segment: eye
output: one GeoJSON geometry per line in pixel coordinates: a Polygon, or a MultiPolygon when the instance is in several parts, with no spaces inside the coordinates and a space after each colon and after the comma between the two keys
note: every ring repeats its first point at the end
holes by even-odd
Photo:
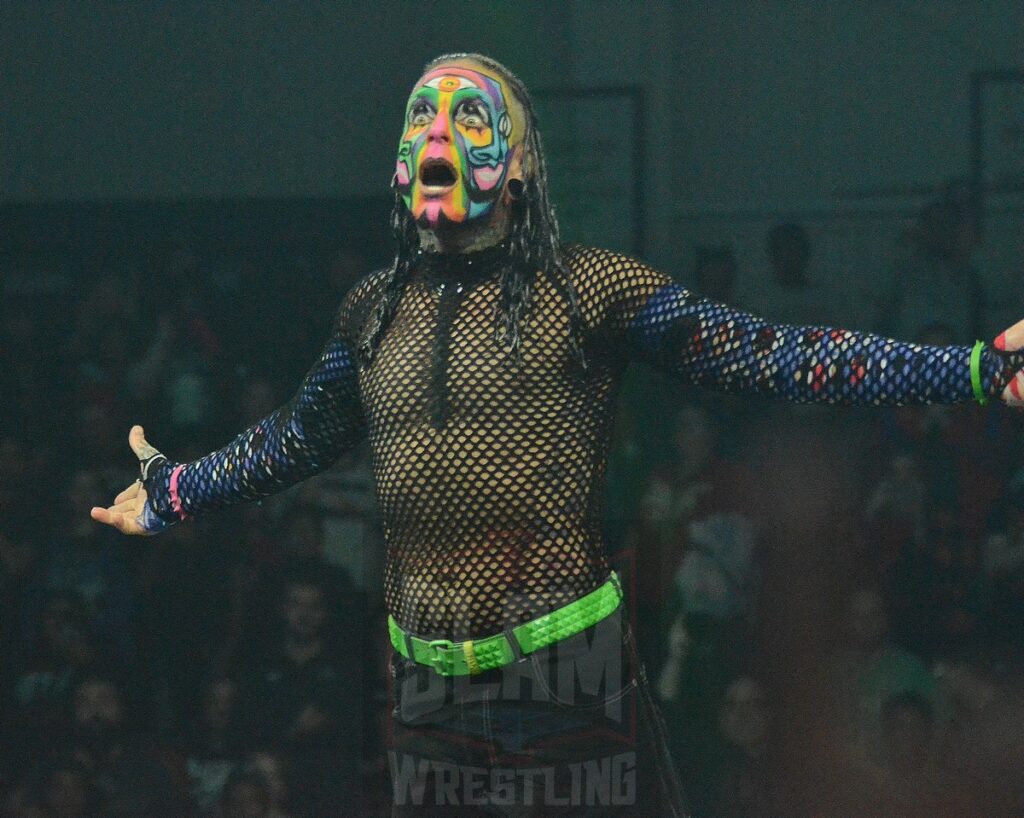
{"type": "Polygon", "coordinates": [[[429,124],[434,117],[435,111],[426,101],[420,100],[413,104],[410,108],[408,116],[408,123],[413,126],[421,126],[429,124]]]}
{"type": "Polygon", "coordinates": [[[456,121],[467,127],[474,128],[483,128],[489,126],[489,115],[486,107],[476,100],[467,100],[459,104],[456,113],[456,121]]]}

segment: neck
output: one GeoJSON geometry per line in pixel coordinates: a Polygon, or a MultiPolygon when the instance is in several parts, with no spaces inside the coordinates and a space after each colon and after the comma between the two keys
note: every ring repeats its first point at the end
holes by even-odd
{"type": "Polygon", "coordinates": [[[425,252],[436,253],[469,253],[479,251],[495,245],[507,238],[511,228],[508,210],[499,206],[495,208],[490,217],[478,224],[470,223],[445,226],[437,229],[417,227],[421,249],[425,252]]]}

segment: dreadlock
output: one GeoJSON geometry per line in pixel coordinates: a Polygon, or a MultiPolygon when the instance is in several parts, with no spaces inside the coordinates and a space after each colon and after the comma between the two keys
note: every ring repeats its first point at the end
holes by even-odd
{"type": "MultiPolygon", "coordinates": [[[[533,104],[522,81],[504,66],[493,59],[475,53],[451,53],[435,58],[424,67],[423,74],[445,63],[469,59],[479,63],[503,78],[523,108],[526,122],[523,193],[512,201],[508,257],[499,279],[500,294],[495,306],[495,340],[506,352],[507,358],[517,364],[521,362],[523,323],[531,307],[534,279],[538,272],[545,276],[567,301],[570,320],[570,351],[582,370],[587,366],[584,350],[584,324],[576,290],[561,252],[560,233],[554,209],[549,200],[547,168],[533,104]]],[[[370,363],[396,311],[403,292],[410,279],[414,260],[419,246],[419,235],[413,218],[400,195],[396,194],[391,216],[391,227],[397,246],[395,258],[385,277],[379,298],[359,341],[359,357],[364,366],[370,363]]]]}

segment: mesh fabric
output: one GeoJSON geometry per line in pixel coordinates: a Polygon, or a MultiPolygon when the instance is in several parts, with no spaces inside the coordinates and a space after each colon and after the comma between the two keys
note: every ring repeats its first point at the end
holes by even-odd
{"type": "MultiPolygon", "coordinates": [[[[459,640],[487,636],[533,618],[595,590],[610,575],[601,534],[601,500],[616,394],[623,370],[632,361],[643,361],[692,382],[724,390],[761,392],[790,400],[884,405],[972,400],[968,346],[930,347],[839,329],[774,325],[733,308],[704,299],[633,258],[606,251],[573,246],[565,251],[585,326],[585,370],[570,352],[570,311],[563,290],[539,274],[523,328],[522,363],[513,363],[494,339],[501,265],[467,265],[458,260],[416,267],[371,364],[360,370],[352,354],[389,273],[385,270],[368,276],[349,293],[339,312],[333,335],[293,399],[220,450],[181,468],[177,483],[182,512],[191,515],[221,505],[265,496],[326,467],[364,436],[369,436],[387,549],[384,586],[387,608],[403,629],[423,637],[459,640]]],[[[169,463],[147,482],[154,528],[176,521],[168,490],[169,463]]],[[[996,397],[1021,361],[986,350],[982,362],[983,388],[996,397]]]]}

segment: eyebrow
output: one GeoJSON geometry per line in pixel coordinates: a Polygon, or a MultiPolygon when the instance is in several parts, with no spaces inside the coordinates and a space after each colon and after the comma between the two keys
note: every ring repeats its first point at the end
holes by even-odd
{"type": "Polygon", "coordinates": [[[453,107],[456,112],[467,102],[476,104],[478,108],[489,124],[492,119],[490,110],[486,105],[481,103],[486,101],[487,97],[475,96],[477,97],[466,96],[455,99],[453,107]]]}

